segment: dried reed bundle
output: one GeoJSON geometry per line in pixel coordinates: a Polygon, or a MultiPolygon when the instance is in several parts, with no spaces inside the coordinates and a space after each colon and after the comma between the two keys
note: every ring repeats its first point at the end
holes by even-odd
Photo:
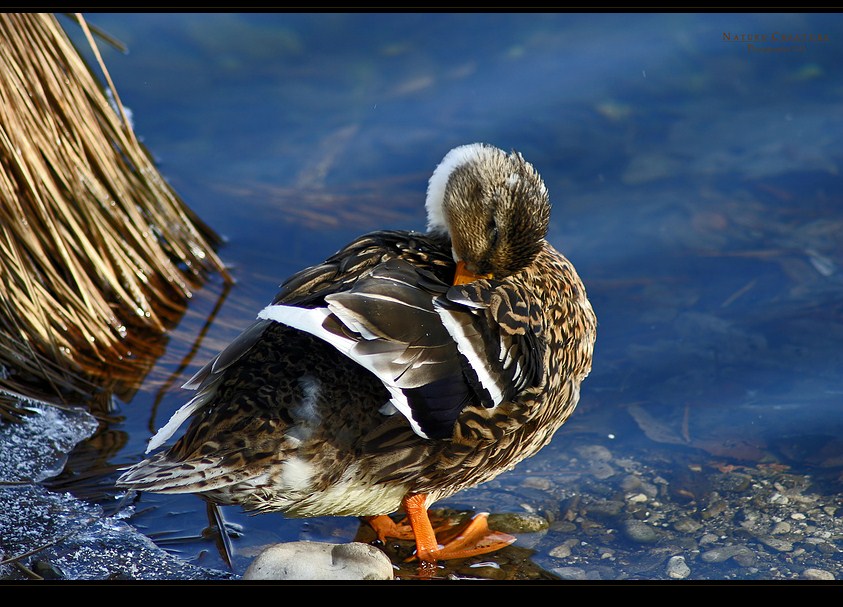
{"type": "MultiPolygon", "coordinates": [[[[191,294],[213,271],[229,277],[214,250],[220,239],[190,211],[158,173],[145,149],[138,143],[127,121],[118,117],[103,90],[52,14],[0,14],[0,372],[0,391],[39,395],[72,393],[74,399],[91,395],[99,385],[136,378],[139,366],[152,364],[143,360],[161,353],[161,334],[180,317],[191,294]]],[[[98,58],[98,50],[83,18],[76,16],[98,58]]]]}

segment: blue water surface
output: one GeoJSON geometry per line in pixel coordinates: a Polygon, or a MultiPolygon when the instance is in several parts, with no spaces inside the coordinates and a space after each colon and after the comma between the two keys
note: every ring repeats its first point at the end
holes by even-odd
{"type": "MultiPolygon", "coordinates": [[[[544,175],[554,209],[548,239],[576,264],[600,319],[593,374],[584,382],[579,410],[553,441],[555,446],[583,433],[608,446],[617,458],[641,449],[660,452],[667,477],[672,454],[691,453],[735,465],[774,462],[819,475],[820,491],[839,494],[843,428],[843,205],[840,172],[843,161],[843,17],[838,14],[99,14],[87,15],[90,22],[127,44],[126,54],[99,43],[106,65],[137,132],[176,191],[203,220],[228,239],[219,252],[237,279],[200,341],[196,339],[223,290],[215,279],[195,298],[163,356],[134,397],[119,404],[124,445],[110,460],[120,465],[140,460],[149,438],[186,399],[177,386],[250,323],[286,276],[329,255],[359,233],[384,228],[425,230],[424,199],[427,178],[442,156],[455,145],[481,141],[520,151],[544,175]],[[187,368],[179,365],[198,341],[187,368]]],[[[142,496],[134,523],[190,560],[219,565],[201,500],[191,496],[142,496]]],[[[294,521],[278,515],[251,517],[227,507],[224,516],[242,531],[235,569],[241,571],[258,547],[275,541],[299,539],[350,541],[359,524],[353,519],[294,521]]],[[[78,29],[65,19],[66,30],[84,48],[78,29]]],[[[454,498],[451,504],[472,506],[471,498],[454,498]]],[[[524,469],[542,467],[541,454],[524,469]]]]}

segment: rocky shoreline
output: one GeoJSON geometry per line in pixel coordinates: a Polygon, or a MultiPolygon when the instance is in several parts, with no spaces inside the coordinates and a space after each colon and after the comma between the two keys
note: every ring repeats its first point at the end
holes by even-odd
{"type": "MultiPolygon", "coordinates": [[[[527,462],[500,478],[455,496],[454,508],[436,508],[436,517],[470,516],[460,505],[491,512],[490,525],[518,536],[518,542],[497,553],[442,565],[422,577],[449,579],[592,581],[656,580],[761,581],[795,580],[832,583],[843,578],[843,498],[833,490],[834,479],[795,474],[783,463],[732,464],[691,449],[681,453],[645,448],[615,458],[610,441],[575,433],[549,446],[550,456],[527,462]]],[[[37,578],[77,580],[239,580],[240,574],[197,567],[158,547],[130,524],[129,512],[107,517],[100,508],[66,494],[49,492],[37,482],[61,469],[62,453],[94,430],[85,412],[44,409],[21,424],[1,426],[0,499],[4,506],[0,519],[0,562],[0,580],[7,582],[37,578]]],[[[390,559],[396,580],[418,580],[419,567],[404,561],[413,551],[412,542],[396,542],[380,547],[390,559]]],[[[329,552],[316,545],[310,573],[302,573],[308,555],[292,544],[296,550],[296,579],[331,579],[338,565],[324,559],[329,552]]],[[[356,541],[370,544],[375,538],[366,525],[361,525],[356,541]]],[[[382,555],[373,553],[372,565],[383,567],[382,555]]],[[[363,570],[358,579],[371,575],[363,570]]]]}

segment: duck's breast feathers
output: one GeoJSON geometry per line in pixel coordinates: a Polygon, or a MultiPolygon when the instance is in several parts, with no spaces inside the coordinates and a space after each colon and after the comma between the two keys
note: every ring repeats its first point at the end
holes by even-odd
{"type": "Polygon", "coordinates": [[[392,395],[392,403],[408,420],[416,433],[425,438],[446,438],[452,435],[454,424],[462,411],[468,404],[481,404],[491,408],[512,397],[517,391],[539,383],[541,375],[541,347],[538,337],[525,325],[519,327],[507,313],[510,306],[500,304],[496,297],[449,286],[430,273],[400,259],[393,259],[375,267],[347,290],[325,296],[325,306],[312,309],[273,303],[260,312],[259,318],[283,323],[323,339],[379,378],[392,395]],[[506,324],[498,323],[499,314],[506,324]]]}

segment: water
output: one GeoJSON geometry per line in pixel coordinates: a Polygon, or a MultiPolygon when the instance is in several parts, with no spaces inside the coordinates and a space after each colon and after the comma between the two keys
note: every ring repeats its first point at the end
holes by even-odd
{"type": "MultiPolygon", "coordinates": [[[[843,156],[841,15],[731,14],[630,15],[95,14],[89,20],[129,45],[129,54],[101,49],[122,100],[132,111],[135,129],[157,160],[161,171],[197,214],[228,239],[221,252],[238,282],[227,292],[215,281],[197,295],[161,358],[136,393],[119,400],[113,420],[81,451],[98,455],[98,465],[124,465],[140,459],[150,436],[186,398],[177,386],[246,326],[288,274],[325,258],[359,233],[380,228],[423,229],[425,180],[442,156],[453,146],[478,140],[521,151],[543,175],[555,205],[548,239],[576,264],[600,319],[593,374],[584,384],[580,408],[545,451],[489,485],[455,497],[443,505],[473,508],[489,503],[503,511],[560,509],[524,480],[549,472],[556,483],[567,448],[597,446],[610,450],[614,462],[640,457],[668,482],[707,466],[780,466],[812,480],[814,490],[839,504],[843,382],[843,205],[839,172],[843,156]],[[759,34],[768,39],[752,46],[733,38],[759,34]],[[780,40],[799,33],[812,36],[795,42],[780,40]]],[[[224,567],[201,501],[194,497],[142,495],[132,523],[169,550],[202,566],[224,567]]],[[[267,543],[299,539],[351,541],[360,526],[355,519],[290,520],[278,515],[249,516],[232,507],[223,512],[236,534],[234,572],[242,573],[256,550],[267,543]]],[[[750,575],[730,561],[707,575],[718,578],[750,575]]],[[[104,475],[98,487],[104,496],[115,475],[104,475]]]]}

